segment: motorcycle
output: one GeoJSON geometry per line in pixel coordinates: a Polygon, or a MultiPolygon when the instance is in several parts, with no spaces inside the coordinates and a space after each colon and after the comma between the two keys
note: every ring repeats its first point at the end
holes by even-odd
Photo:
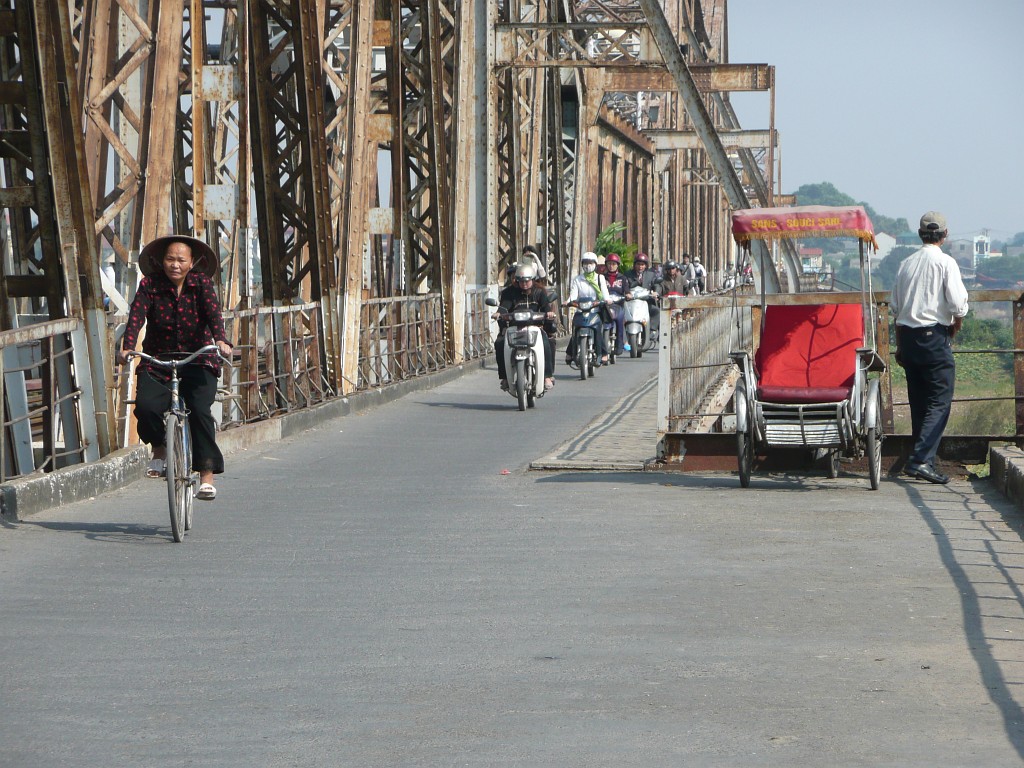
{"type": "Polygon", "coordinates": [[[579,371],[581,380],[586,380],[588,375],[592,377],[599,365],[597,352],[594,342],[597,334],[603,333],[603,322],[600,310],[603,302],[595,300],[585,300],[572,303],[577,309],[572,318],[573,334],[572,344],[575,350],[574,362],[579,371]]]}
{"type": "Polygon", "coordinates": [[[603,327],[604,331],[605,348],[609,358],[609,363],[614,365],[617,357],[616,351],[618,342],[617,331],[617,324],[614,319],[615,315],[614,313],[622,311],[622,306],[616,306],[622,304],[625,300],[623,295],[612,294],[608,306],[608,312],[613,319],[609,322],[605,322],[603,327]]]}
{"type": "Polygon", "coordinates": [[[643,352],[648,349],[652,341],[650,337],[650,329],[651,319],[649,302],[655,297],[654,293],[641,286],[635,286],[631,291],[632,298],[626,301],[624,305],[625,317],[625,328],[630,358],[642,357],[643,352]]]}
{"type": "MultiPolygon", "coordinates": [[[[535,406],[536,400],[544,395],[545,346],[543,341],[545,314],[526,309],[514,309],[510,312],[499,308],[500,313],[507,323],[504,333],[504,360],[509,394],[517,399],[520,412],[535,406]]],[[[498,302],[491,297],[485,300],[487,306],[498,307],[498,302]]]]}

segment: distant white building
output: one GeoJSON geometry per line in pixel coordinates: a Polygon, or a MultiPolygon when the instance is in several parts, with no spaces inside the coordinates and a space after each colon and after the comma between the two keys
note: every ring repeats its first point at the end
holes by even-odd
{"type": "Polygon", "coordinates": [[[975,236],[971,239],[962,239],[952,240],[947,243],[949,253],[958,263],[962,267],[970,269],[977,269],[978,262],[992,257],[990,237],[983,234],[975,236]]]}
{"type": "Polygon", "coordinates": [[[878,246],[877,251],[871,255],[872,269],[876,268],[889,254],[897,246],[897,239],[894,237],[884,232],[880,232],[875,235],[875,239],[878,246]]]}

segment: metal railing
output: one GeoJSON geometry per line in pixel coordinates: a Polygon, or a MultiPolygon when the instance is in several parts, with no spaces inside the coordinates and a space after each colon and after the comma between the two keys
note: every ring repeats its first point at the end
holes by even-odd
{"type": "Polygon", "coordinates": [[[75,346],[85,349],[81,320],[70,318],[39,323],[16,329],[0,332],[0,420],[3,424],[0,442],[0,481],[39,472],[45,472],[96,458],[95,440],[85,438],[95,427],[83,412],[82,390],[76,376],[75,346]]]}
{"type": "Polygon", "coordinates": [[[729,356],[729,351],[751,348],[751,320],[749,311],[739,312],[728,306],[686,308],[686,300],[672,299],[663,312],[661,331],[664,343],[666,327],[669,331],[667,342],[662,344],[659,372],[659,423],[662,432],[688,432],[702,429],[712,409],[708,407],[717,391],[730,384],[735,367],[729,356]]]}
{"type": "Polygon", "coordinates": [[[228,427],[252,422],[320,404],[333,395],[324,376],[320,342],[320,303],[312,303],[234,311],[223,313],[227,336],[235,342],[236,367],[225,368],[222,375],[222,426],[228,427]]]}
{"type": "Polygon", "coordinates": [[[439,371],[451,363],[445,351],[443,327],[443,308],[440,294],[431,293],[401,297],[373,299],[362,302],[359,345],[359,373],[357,389],[362,390],[389,385],[402,380],[439,371]]]}
{"type": "Polygon", "coordinates": [[[470,360],[485,357],[491,353],[493,346],[490,315],[490,311],[483,301],[490,295],[487,288],[467,290],[465,336],[464,341],[465,359],[470,360]]]}
{"type": "MultiPolygon", "coordinates": [[[[704,427],[732,414],[731,408],[710,396],[721,386],[718,376],[734,367],[727,354],[734,350],[754,351],[757,347],[761,318],[761,297],[749,294],[735,297],[709,296],[673,300],[668,312],[669,322],[661,327],[670,329],[670,337],[663,341],[659,387],[659,430],[665,433],[691,432],[699,422],[704,427]]],[[[978,434],[970,437],[1021,441],[1024,437],[1024,295],[1014,290],[970,291],[969,302],[979,317],[997,316],[1005,319],[1013,333],[1013,346],[1008,348],[964,349],[954,344],[954,356],[1013,356],[1013,394],[960,395],[954,398],[954,416],[958,405],[1003,401],[1013,405],[1012,426],[1009,434],[978,434]]],[[[809,292],[798,294],[772,294],[767,299],[768,305],[863,303],[860,292],[809,292]]],[[[883,361],[890,362],[896,340],[890,340],[889,292],[876,291],[872,297],[877,313],[876,337],[878,354],[883,361]]],[[[909,408],[906,402],[893,400],[893,370],[891,365],[880,377],[883,429],[888,436],[895,433],[894,411],[909,408]]],[[[958,368],[956,386],[968,385],[969,374],[958,368]]]]}

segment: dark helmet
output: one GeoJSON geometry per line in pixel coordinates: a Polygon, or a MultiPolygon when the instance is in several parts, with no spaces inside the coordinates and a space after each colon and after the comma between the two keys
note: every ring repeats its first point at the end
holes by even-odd
{"type": "Polygon", "coordinates": [[[664,269],[667,271],[673,269],[679,269],[679,265],[673,261],[669,261],[664,264],[664,269]]]}
{"type": "Polygon", "coordinates": [[[512,262],[507,266],[506,271],[506,277],[510,278],[514,277],[518,266],[519,266],[517,262],[512,262]]]}
{"type": "Polygon", "coordinates": [[[645,264],[649,264],[648,256],[644,252],[639,252],[634,259],[634,264],[641,263],[645,264]]]}

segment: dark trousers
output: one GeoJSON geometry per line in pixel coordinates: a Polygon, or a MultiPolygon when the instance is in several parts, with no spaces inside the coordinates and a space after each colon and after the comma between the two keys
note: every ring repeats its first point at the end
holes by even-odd
{"type": "Polygon", "coordinates": [[[907,463],[933,465],[938,448],[950,414],[954,390],[955,364],[950,342],[949,328],[940,325],[921,328],[897,327],[900,359],[905,370],[911,414],[914,446],[907,463]]]}
{"type": "MultiPolygon", "coordinates": [[[[542,329],[537,329],[541,335],[545,353],[544,374],[544,378],[552,378],[554,374],[554,343],[550,336],[542,329]]],[[[501,380],[507,380],[507,373],[505,369],[504,351],[505,343],[505,335],[502,331],[495,340],[494,345],[499,378],[501,380]]]]}
{"type": "MultiPolygon", "coordinates": [[[[604,340],[604,332],[598,329],[591,338],[591,342],[598,358],[605,356],[606,352],[604,340]]],[[[575,332],[570,338],[565,351],[565,355],[567,363],[575,360],[577,347],[575,332]]]]}
{"type": "MultiPolygon", "coordinates": [[[[224,473],[223,456],[215,441],[216,426],[211,411],[217,389],[217,377],[211,369],[191,364],[180,371],[179,393],[189,413],[189,427],[192,440],[193,470],[198,472],[211,471],[216,474],[224,473]]],[[[171,393],[167,382],[156,378],[145,370],[141,370],[137,378],[136,402],[134,412],[138,422],[138,432],[141,440],[154,447],[163,447],[165,442],[164,415],[170,406],[171,393]]]]}

